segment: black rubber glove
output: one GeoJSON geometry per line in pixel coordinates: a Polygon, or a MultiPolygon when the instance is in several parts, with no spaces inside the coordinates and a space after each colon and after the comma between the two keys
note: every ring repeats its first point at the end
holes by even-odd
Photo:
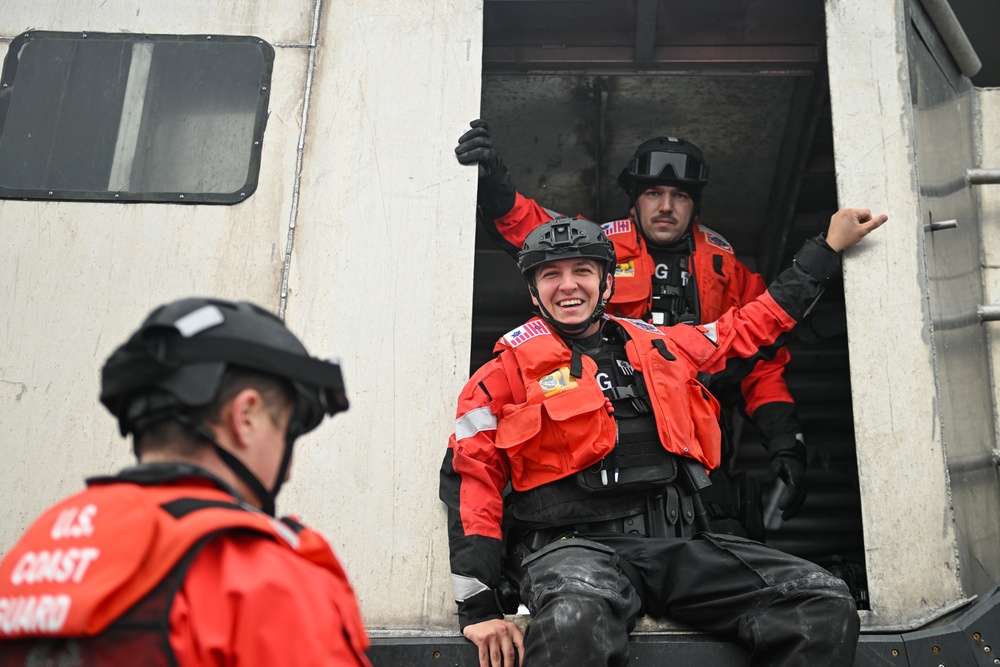
{"type": "Polygon", "coordinates": [[[479,179],[486,179],[496,174],[502,164],[499,154],[494,147],[487,122],[479,118],[470,123],[472,129],[463,134],[459,139],[455,152],[459,162],[466,165],[479,164],[479,179]]]}
{"type": "Polygon", "coordinates": [[[798,513],[805,501],[807,494],[806,471],[806,455],[805,448],[801,443],[797,443],[795,447],[777,452],[772,458],[769,469],[772,475],[782,480],[787,485],[778,507],[782,510],[782,520],[788,520],[798,513]]]}
{"type": "Polygon", "coordinates": [[[482,220],[488,233],[495,237],[496,242],[515,257],[520,248],[512,246],[495,230],[494,221],[502,217],[512,210],[516,200],[516,189],[510,174],[493,145],[487,122],[478,118],[470,123],[471,129],[461,136],[455,151],[458,162],[467,165],[478,164],[478,196],[477,200],[482,220]]]}

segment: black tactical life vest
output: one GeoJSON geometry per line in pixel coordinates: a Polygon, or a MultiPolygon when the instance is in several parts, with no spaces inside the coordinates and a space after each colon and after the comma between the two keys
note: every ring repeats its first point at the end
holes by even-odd
{"type": "Polygon", "coordinates": [[[668,248],[646,245],[653,262],[651,320],[655,325],[670,326],[680,323],[695,324],[700,322],[700,307],[696,279],[691,260],[692,244],[690,236],[686,236],[684,241],[677,247],[668,248]]]}

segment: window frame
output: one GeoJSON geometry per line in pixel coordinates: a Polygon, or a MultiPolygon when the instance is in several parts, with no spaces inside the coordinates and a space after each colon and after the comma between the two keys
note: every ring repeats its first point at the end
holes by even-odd
{"type": "Polygon", "coordinates": [[[201,43],[226,44],[236,43],[253,45],[260,49],[262,61],[252,128],[252,140],[247,157],[247,177],[242,186],[230,192],[91,190],[87,189],[69,190],[40,187],[36,188],[9,187],[0,182],[0,199],[134,203],[223,204],[230,205],[244,201],[254,193],[258,184],[264,133],[266,125],[274,61],[274,48],[264,40],[253,36],[122,33],[48,31],[30,31],[21,34],[10,42],[0,78],[0,142],[5,131],[12,101],[16,96],[16,83],[24,46],[34,40],[84,40],[140,43],[145,42],[201,43]]]}

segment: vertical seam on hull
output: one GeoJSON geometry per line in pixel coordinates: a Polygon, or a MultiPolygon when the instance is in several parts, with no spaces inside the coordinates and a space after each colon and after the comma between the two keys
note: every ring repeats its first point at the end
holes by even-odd
{"type": "Polygon", "coordinates": [[[312,88],[316,63],[316,56],[322,7],[322,0],[315,0],[310,40],[308,46],[309,51],[301,117],[301,125],[297,147],[291,207],[289,218],[285,254],[283,264],[279,299],[278,316],[284,322],[288,298],[288,286],[292,253],[293,252],[298,212],[303,160],[312,88]]]}

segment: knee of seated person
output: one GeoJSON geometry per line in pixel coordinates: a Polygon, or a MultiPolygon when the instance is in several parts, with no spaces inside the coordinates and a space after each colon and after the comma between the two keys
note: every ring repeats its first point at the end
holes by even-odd
{"type": "Polygon", "coordinates": [[[827,619],[827,629],[830,634],[858,635],[860,624],[856,603],[846,583],[842,580],[824,571],[812,573],[797,582],[798,595],[794,596],[800,599],[796,602],[806,608],[802,610],[816,617],[827,619]]]}
{"type": "Polygon", "coordinates": [[[857,634],[860,627],[860,618],[857,609],[857,604],[846,582],[836,577],[829,575],[832,580],[829,598],[830,607],[840,613],[838,614],[847,621],[848,629],[853,628],[852,633],[857,634]]]}
{"type": "Polygon", "coordinates": [[[542,608],[538,609],[529,622],[524,639],[525,649],[525,663],[535,665],[563,664],[570,665],[598,664],[619,665],[626,664],[628,660],[628,629],[625,622],[604,597],[575,593],[550,595],[542,608]]]}
{"type": "Polygon", "coordinates": [[[600,545],[580,540],[552,545],[525,560],[526,570],[521,582],[521,595],[533,612],[548,603],[549,598],[571,595],[597,598],[602,599],[614,609],[623,612],[635,605],[630,598],[635,596],[630,585],[615,565],[616,556],[613,551],[600,545]]]}
{"type": "Polygon", "coordinates": [[[613,617],[617,615],[607,600],[599,596],[582,594],[575,592],[554,593],[546,597],[541,607],[532,614],[531,625],[545,625],[549,631],[580,641],[595,635],[595,629],[607,626],[613,617]]]}
{"type": "Polygon", "coordinates": [[[856,613],[856,605],[850,590],[847,584],[844,580],[825,571],[821,571],[812,574],[810,578],[813,579],[814,585],[811,587],[818,592],[834,606],[845,606],[856,613]]]}

